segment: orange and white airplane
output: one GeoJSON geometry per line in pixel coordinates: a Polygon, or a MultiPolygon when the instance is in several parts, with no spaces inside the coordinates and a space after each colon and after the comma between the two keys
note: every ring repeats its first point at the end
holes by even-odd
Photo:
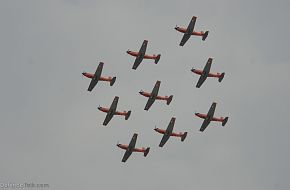
{"type": "Polygon", "coordinates": [[[214,114],[217,102],[213,102],[207,114],[195,113],[196,116],[200,118],[204,119],[204,120],[200,129],[201,132],[203,132],[207,127],[211,121],[213,121],[222,122],[222,126],[225,126],[226,122],[227,124],[228,118],[229,117],[214,117],[214,114]]]}
{"type": "Polygon", "coordinates": [[[168,126],[166,130],[154,127],[156,128],[154,130],[159,133],[163,134],[163,136],[159,145],[159,147],[163,147],[163,146],[167,141],[170,137],[170,136],[179,137],[180,137],[182,142],[184,141],[187,135],[187,132],[181,132],[177,133],[173,132],[173,130],[176,118],[172,117],[168,126]]]}
{"type": "Polygon", "coordinates": [[[102,62],[100,62],[95,72],[95,74],[93,74],[85,72],[82,73],[83,75],[84,76],[91,79],[91,81],[88,88],[88,91],[92,91],[94,87],[95,87],[99,80],[100,81],[106,81],[110,82],[110,86],[113,86],[114,82],[115,84],[116,77],[105,77],[101,76],[102,71],[104,63],[102,62]]]}
{"type": "Polygon", "coordinates": [[[147,55],[146,53],[147,45],[148,41],[146,40],[144,40],[140,49],[139,52],[132,51],[128,50],[127,53],[132,56],[136,57],[136,58],[133,65],[132,69],[136,70],[138,66],[139,66],[143,59],[153,59],[156,65],[160,59],[161,55],[160,54],[156,55],[155,54],[153,55],[147,55]]]}
{"type": "Polygon", "coordinates": [[[209,31],[204,32],[202,31],[200,32],[194,31],[194,28],[196,20],[197,17],[193,16],[187,28],[180,27],[176,26],[175,29],[180,32],[185,34],[183,36],[183,37],[179,45],[182,46],[185,44],[190,37],[191,35],[200,36],[201,36],[203,41],[207,38],[209,31]]]}
{"type": "Polygon", "coordinates": [[[148,97],[148,100],[144,109],[144,110],[148,111],[149,109],[155,101],[156,100],[165,100],[167,105],[169,105],[171,103],[173,96],[174,95],[166,96],[158,96],[158,94],[160,86],[161,81],[157,81],[155,84],[155,85],[151,93],[147,92],[145,92],[141,90],[139,93],[140,94],[146,97],[148,97]]]}
{"type": "Polygon", "coordinates": [[[113,101],[110,107],[111,108],[107,108],[99,106],[98,109],[103,112],[107,113],[107,114],[103,123],[104,126],[106,126],[112,118],[114,115],[125,116],[125,120],[128,120],[131,114],[131,111],[127,111],[119,112],[121,111],[116,111],[119,98],[118,96],[115,96],[113,101]]]}
{"type": "Polygon", "coordinates": [[[122,159],[122,162],[126,162],[126,161],[130,156],[132,153],[133,152],[142,152],[144,155],[145,158],[148,154],[150,150],[150,147],[144,148],[145,147],[139,148],[135,148],[135,146],[137,139],[138,134],[135,133],[132,138],[129,144],[129,145],[117,143],[117,146],[122,149],[126,150],[126,151],[122,159]]]}
{"type": "Polygon", "coordinates": [[[209,58],[203,70],[200,70],[192,68],[191,71],[196,74],[200,75],[200,77],[196,85],[197,88],[201,88],[200,87],[207,78],[208,77],[213,77],[218,78],[219,83],[220,82],[223,80],[225,73],[223,72],[224,73],[219,73],[213,74],[215,73],[210,73],[210,69],[212,64],[212,60],[214,59],[210,58],[209,58]]]}

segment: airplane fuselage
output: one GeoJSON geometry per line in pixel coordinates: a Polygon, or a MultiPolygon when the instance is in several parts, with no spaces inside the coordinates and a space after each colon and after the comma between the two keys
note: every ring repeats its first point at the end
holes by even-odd
{"type": "MultiPolygon", "coordinates": [[[[145,59],[154,59],[154,61],[157,57],[157,55],[148,55],[144,54],[143,57],[145,59]]],[[[127,53],[132,56],[136,57],[139,56],[139,52],[129,51],[128,49],[127,53]]]]}
{"type": "Polygon", "coordinates": [[[125,111],[122,112],[118,111],[111,110],[107,108],[102,107],[98,107],[99,110],[106,113],[117,115],[122,115],[126,116],[127,112],[125,111]]]}
{"type": "Polygon", "coordinates": [[[168,96],[164,96],[152,95],[153,94],[151,93],[146,92],[142,91],[138,93],[140,93],[140,94],[146,97],[150,97],[151,95],[154,97],[156,98],[154,99],[161,100],[168,100],[169,97],[168,96]]]}
{"type": "Polygon", "coordinates": [[[224,121],[224,117],[214,117],[206,114],[196,113],[195,114],[196,116],[203,119],[208,119],[210,121],[216,121],[223,122],[224,121]]]}
{"type": "MultiPolygon", "coordinates": [[[[176,30],[182,33],[186,33],[187,32],[187,28],[179,27],[175,27],[176,30]]],[[[203,36],[204,34],[204,32],[202,31],[200,32],[194,31],[190,34],[192,35],[199,36],[203,36]]]]}
{"type": "MultiPolygon", "coordinates": [[[[112,79],[112,77],[104,77],[100,76],[99,80],[102,81],[111,81],[112,79]]],[[[82,72],[83,76],[84,76],[88,78],[91,78],[91,80],[94,76],[94,74],[84,72],[83,74],[82,72]]]]}
{"type": "MultiPolygon", "coordinates": [[[[208,73],[207,76],[208,77],[213,77],[218,78],[222,75],[219,73],[215,73],[217,74],[212,73],[208,73]]],[[[193,69],[191,71],[196,74],[201,75],[203,74],[203,70],[193,69]]]]}
{"type": "MultiPolygon", "coordinates": [[[[145,152],[146,149],[143,147],[141,148],[130,148],[132,149],[132,152],[145,152]]],[[[127,146],[129,145],[122,144],[118,144],[117,146],[122,149],[126,150],[131,147],[127,146]]]]}
{"type": "MultiPolygon", "coordinates": [[[[179,132],[181,133],[175,133],[173,132],[167,135],[178,137],[182,137],[183,133],[179,132]]],[[[167,133],[166,130],[162,129],[156,128],[154,130],[159,133],[162,134],[166,134],[167,133]]]]}

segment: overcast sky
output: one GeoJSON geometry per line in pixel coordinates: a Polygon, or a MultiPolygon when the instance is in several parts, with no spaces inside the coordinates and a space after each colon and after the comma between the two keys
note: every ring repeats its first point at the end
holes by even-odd
{"type": "Polygon", "coordinates": [[[266,190],[279,189],[284,190],[290,188],[290,157],[289,144],[290,124],[289,120],[290,104],[289,50],[290,46],[290,2],[286,0],[269,1],[250,0],[236,1],[227,0],[215,1],[169,1],[49,0],[0,0],[0,22],[1,26],[0,39],[0,83],[1,87],[0,110],[0,183],[45,183],[55,190],[100,189],[156,189],[243,190],[248,189],[266,190]],[[226,72],[224,80],[220,83],[215,79],[208,78],[200,89],[195,88],[198,76],[189,71],[192,67],[202,69],[209,56],[213,58],[212,72],[226,72]],[[126,122],[123,117],[115,116],[107,127],[101,126],[106,114],[97,110],[98,105],[109,106],[115,96],[120,96],[118,110],[133,110],[130,119],[126,122]],[[209,30],[209,37],[203,42],[200,37],[191,37],[183,48],[178,45],[183,35],[174,30],[175,24],[186,28],[192,16],[197,16],[196,31],[209,30]],[[90,80],[80,75],[83,71],[94,72],[100,60],[104,62],[103,76],[117,76],[116,82],[112,88],[108,83],[100,82],[91,93],[87,91],[90,80]],[[153,130],[155,125],[160,128],[166,128],[172,116],[176,117],[175,131],[188,131],[188,135],[184,143],[176,138],[170,138],[163,148],[157,147],[162,137],[153,130]],[[147,54],[161,53],[161,58],[157,66],[151,61],[146,60],[135,70],[131,70],[134,58],[126,54],[127,49],[138,51],[144,39],[148,40],[147,54]],[[203,133],[199,132],[202,120],[194,116],[195,112],[206,113],[213,101],[217,102],[216,116],[230,116],[226,126],[213,122],[203,133]],[[151,91],[157,80],[161,80],[160,95],[174,95],[172,102],[168,107],[164,102],[156,101],[148,112],[143,110],[148,99],[138,94],[139,90],[151,91]],[[133,153],[126,163],[121,162],[124,151],[115,146],[117,142],[128,144],[134,132],[139,134],[136,146],[152,147],[146,159],[139,153],[133,153]]]}

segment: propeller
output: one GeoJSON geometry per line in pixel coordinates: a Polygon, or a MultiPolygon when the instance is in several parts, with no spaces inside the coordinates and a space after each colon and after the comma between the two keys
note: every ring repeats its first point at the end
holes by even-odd
{"type": "Polygon", "coordinates": [[[117,147],[119,145],[119,141],[117,141],[117,147]]]}

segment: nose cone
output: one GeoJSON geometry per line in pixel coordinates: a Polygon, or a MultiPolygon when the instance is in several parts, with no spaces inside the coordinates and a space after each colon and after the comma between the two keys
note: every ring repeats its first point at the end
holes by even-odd
{"type": "Polygon", "coordinates": [[[196,70],[193,68],[190,70],[193,72],[196,70]]]}
{"type": "Polygon", "coordinates": [[[143,91],[142,90],[138,93],[142,95],[143,95],[143,91]]]}
{"type": "Polygon", "coordinates": [[[126,54],[130,54],[131,51],[129,50],[125,51],[128,53],[126,54]]]}
{"type": "Polygon", "coordinates": [[[102,107],[100,106],[98,106],[98,110],[101,110],[102,107]]]}
{"type": "Polygon", "coordinates": [[[200,114],[198,112],[194,114],[197,116],[200,114]]]}
{"type": "Polygon", "coordinates": [[[175,30],[178,30],[179,27],[177,26],[176,25],[175,30]]]}
{"type": "Polygon", "coordinates": [[[82,72],[82,75],[85,76],[86,74],[86,72],[82,72]]]}

